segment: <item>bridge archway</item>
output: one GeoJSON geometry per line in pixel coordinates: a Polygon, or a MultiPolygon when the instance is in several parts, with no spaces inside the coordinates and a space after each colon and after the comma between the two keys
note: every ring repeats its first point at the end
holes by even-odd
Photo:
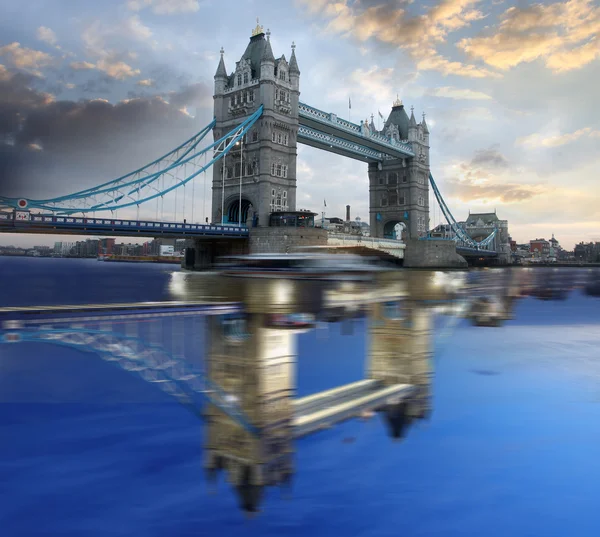
{"type": "Polygon", "coordinates": [[[408,238],[407,233],[407,227],[405,223],[401,221],[397,220],[389,220],[384,226],[384,238],[388,239],[405,240],[408,238]]]}
{"type": "MultiPolygon", "coordinates": [[[[231,223],[239,223],[239,215],[240,203],[239,198],[231,200],[226,211],[226,222],[231,223]]],[[[247,198],[242,198],[241,208],[242,210],[241,225],[245,225],[248,217],[249,209],[252,204],[247,198]]]]}

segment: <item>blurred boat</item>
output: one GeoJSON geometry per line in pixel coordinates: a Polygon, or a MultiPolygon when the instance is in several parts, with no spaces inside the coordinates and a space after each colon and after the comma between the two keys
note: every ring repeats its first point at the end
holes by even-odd
{"type": "Polygon", "coordinates": [[[310,254],[299,253],[295,254],[257,254],[222,257],[217,266],[225,275],[259,277],[279,277],[309,279],[371,279],[375,272],[388,270],[373,262],[368,258],[350,254],[310,254]]]}

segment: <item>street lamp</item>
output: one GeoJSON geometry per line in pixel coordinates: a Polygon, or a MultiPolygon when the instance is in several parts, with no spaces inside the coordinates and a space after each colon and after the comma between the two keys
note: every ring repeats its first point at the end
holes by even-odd
{"type": "Polygon", "coordinates": [[[223,157],[222,168],[222,188],[221,219],[221,224],[225,223],[224,222],[224,196],[225,176],[225,160],[223,157]]]}
{"type": "Polygon", "coordinates": [[[239,225],[241,228],[242,205],[242,188],[243,166],[243,134],[242,137],[235,145],[240,145],[240,170],[239,193],[239,215],[238,217],[239,221],[239,225]]]}

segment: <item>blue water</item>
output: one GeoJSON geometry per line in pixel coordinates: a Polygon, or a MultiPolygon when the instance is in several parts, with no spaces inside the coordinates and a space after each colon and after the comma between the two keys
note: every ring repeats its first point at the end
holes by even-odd
{"type": "MultiPolygon", "coordinates": [[[[498,328],[473,327],[463,320],[434,356],[433,414],[430,421],[416,424],[401,442],[392,442],[379,419],[348,422],[297,442],[294,480],[290,498],[282,497],[279,490],[268,489],[259,515],[249,520],[240,510],[230,486],[222,477],[216,493],[211,494],[203,473],[203,426],[197,417],[141,379],[87,353],[40,344],[0,345],[0,536],[55,536],[321,535],[384,536],[598,536],[600,525],[598,501],[600,426],[600,299],[589,297],[576,288],[565,301],[542,301],[527,297],[516,302],[515,319],[498,328]]],[[[74,260],[0,259],[1,305],[169,300],[168,281],[172,266],[113,264],[74,260]]],[[[353,335],[342,335],[339,325],[331,325],[327,339],[313,331],[299,336],[298,395],[363,378],[367,340],[364,321],[357,320],[353,335]]]]}

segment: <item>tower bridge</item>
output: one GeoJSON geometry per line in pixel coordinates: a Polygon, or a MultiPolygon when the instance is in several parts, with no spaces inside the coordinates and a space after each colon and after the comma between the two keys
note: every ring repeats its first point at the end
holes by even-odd
{"type": "MultiPolygon", "coordinates": [[[[371,236],[405,243],[409,251],[417,252],[416,263],[435,263],[455,251],[454,244],[444,248],[416,240],[429,238],[430,187],[453,233],[452,239],[462,253],[474,250],[491,257],[506,247],[504,234],[492,227],[474,237],[453,216],[432,176],[430,162],[430,132],[424,116],[417,122],[412,107],[409,115],[400,99],[395,99],[382,130],[366,119],[358,124],[300,101],[300,69],[293,42],[289,59],[283,54],[276,57],[271,46],[270,33],[257,24],[243,53],[231,71],[227,69],[222,47],[214,79],[214,119],[194,136],[165,155],[135,171],[103,184],[74,193],[49,199],[11,198],[0,196],[0,232],[73,233],[189,236],[197,238],[194,251],[201,262],[192,262],[188,268],[198,268],[216,255],[227,253],[227,249],[241,250],[234,240],[240,238],[253,249],[253,229],[268,228],[272,213],[296,211],[297,202],[297,148],[300,143],[364,162],[369,181],[369,207],[371,236]],[[205,187],[212,169],[212,184],[209,210],[203,207],[201,223],[195,205],[195,184],[203,178],[205,187]],[[175,217],[164,219],[164,202],[175,197],[175,217]],[[139,211],[141,206],[155,213],[154,217],[140,218],[139,211]],[[126,217],[117,217],[117,211],[126,212],[126,217]],[[213,142],[207,141],[212,132],[213,142]]],[[[313,230],[302,232],[303,239],[309,239],[313,230]]],[[[404,250],[398,247],[399,256],[404,258],[404,250]]]]}

